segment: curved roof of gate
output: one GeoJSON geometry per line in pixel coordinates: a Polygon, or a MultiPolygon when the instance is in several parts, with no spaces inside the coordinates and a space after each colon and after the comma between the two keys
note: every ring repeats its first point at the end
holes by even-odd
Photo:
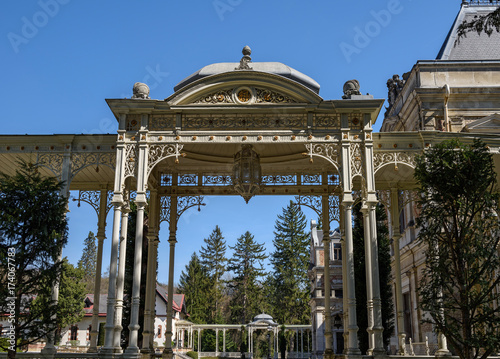
{"type": "MultiPolygon", "coordinates": [[[[317,94],[319,94],[320,85],[315,80],[308,76],[280,62],[247,62],[250,68],[246,69],[245,68],[239,69],[242,63],[232,62],[227,63],[217,63],[205,66],[178,83],[174,88],[175,92],[195,81],[205,77],[226,73],[242,71],[247,71],[268,73],[284,77],[290,79],[303,85],[317,94]]],[[[251,53],[248,47],[248,54],[251,53]]]]}

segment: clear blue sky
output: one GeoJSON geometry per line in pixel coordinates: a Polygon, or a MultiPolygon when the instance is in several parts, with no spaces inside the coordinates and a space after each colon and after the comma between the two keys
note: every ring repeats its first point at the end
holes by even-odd
{"type": "MultiPolygon", "coordinates": [[[[320,95],[325,99],[340,99],[345,80],[358,79],[362,92],[373,94],[375,98],[387,98],[386,80],[394,75],[410,71],[417,60],[429,60],[435,58],[459,10],[461,0],[355,0],[348,1],[238,0],[130,1],[27,0],[3,2],[0,17],[0,60],[3,85],[0,89],[2,107],[1,134],[44,134],[115,133],[117,124],[103,99],[131,97],[134,82],[146,82],[151,88],[151,98],[163,99],[172,94],[174,85],[203,66],[217,62],[237,62],[241,57],[241,49],[246,45],[252,47],[252,61],[273,61],[282,62],[310,76],[321,85],[320,95]]],[[[274,224],[277,215],[290,199],[283,197],[254,197],[247,206],[241,197],[207,197],[200,213],[194,209],[185,213],[179,222],[175,275],[176,280],[193,252],[197,251],[216,225],[220,226],[229,245],[234,245],[236,238],[249,229],[271,252],[274,224]]],[[[88,205],[84,204],[79,208],[70,203],[70,239],[64,253],[73,264],[80,258],[83,241],[89,230],[96,231],[97,218],[88,205]]],[[[166,283],[168,276],[167,227],[160,232],[160,251],[159,280],[166,283]]],[[[104,269],[109,265],[111,218],[108,218],[108,229],[104,249],[104,269]]],[[[307,211],[308,220],[317,218],[311,211],[307,211]]],[[[374,129],[379,130],[382,120],[380,116],[374,129]]]]}

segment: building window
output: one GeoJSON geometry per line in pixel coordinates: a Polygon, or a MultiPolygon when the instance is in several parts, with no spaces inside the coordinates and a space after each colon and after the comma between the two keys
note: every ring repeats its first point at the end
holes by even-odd
{"type": "Polygon", "coordinates": [[[341,244],[339,243],[334,243],[333,246],[333,254],[334,260],[342,260],[342,255],[341,244]]]}
{"type": "Polygon", "coordinates": [[[335,297],[338,298],[343,298],[343,290],[341,289],[336,289],[335,292],[335,297]]]}
{"type": "Polygon", "coordinates": [[[75,326],[71,326],[70,336],[70,340],[78,340],[78,326],[74,325],[75,326]]]}
{"type": "Polygon", "coordinates": [[[162,332],[162,327],[160,324],[158,327],[158,332],[157,337],[160,338],[161,338],[162,332]]]}
{"type": "Polygon", "coordinates": [[[89,341],[91,337],[92,325],[90,324],[87,331],[87,341],[89,341]]]}

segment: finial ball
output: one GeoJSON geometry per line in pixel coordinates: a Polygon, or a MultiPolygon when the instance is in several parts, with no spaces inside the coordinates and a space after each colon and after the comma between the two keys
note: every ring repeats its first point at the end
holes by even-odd
{"type": "Polygon", "coordinates": [[[245,55],[251,55],[251,50],[249,46],[245,46],[242,51],[242,54],[245,55]]]}

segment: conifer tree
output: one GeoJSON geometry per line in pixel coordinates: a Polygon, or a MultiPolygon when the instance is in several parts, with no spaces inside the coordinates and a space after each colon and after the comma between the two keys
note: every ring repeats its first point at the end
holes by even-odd
{"type": "Polygon", "coordinates": [[[209,287],[209,278],[205,269],[201,264],[198,255],[194,251],[189,262],[181,273],[179,283],[178,292],[185,295],[186,309],[190,316],[190,321],[197,323],[207,323],[208,318],[206,305],[208,301],[207,294],[209,287]]]}
{"type": "Polygon", "coordinates": [[[15,339],[8,354],[9,358],[14,358],[19,343],[28,344],[47,336],[56,326],[57,303],[50,301],[45,307],[38,310],[34,307],[28,311],[35,297],[43,294],[50,298],[50,289],[61,273],[62,261],[57,259],[67,240],[66,199],[59,195],[63,184],[52,178],[43,177],[38,171],[37,165],[20,161],[19,168],[14,175],[0,174],[0,274],[5,280],[0,292],[0,303],[12,314],[9,319],[15,339]]]}
{"type": "Polygon", "coordinates": [[[82,270],[83,276],[82,280],[85,282],[87,292],[89,293],[93,292],[96,273],[97,251],[96,238],[93,232],[89,231],[88,237],[84,239],[84,247],[81,258],[78,262],[77,267],[82,270]]]}
{"type": "Polygon", "coordinates": [[[222,278],[226,271],[227,264],[226,251],[226,243],[219,227],[217,225],[208,238],[204,239],[205,246],[201,248],[200,255],[201,263],[210,278],[209,292],[210,296],[208,299],[210,317],[209,319],[209,323],[216,323],[222,320],[222,301],[224,293],[224,284],[222,278]]]}
{"type": "MultiPolygon", "coordinates": [[[[378,204],[376,208],[377,232],[380,291],[382,306],[382,323],[384,328],[383,337],[385,348],[389,345],[390,338],[394,329],[394,312],[391,283],[392,279],[391,272],[391,261],[389,235],[387,224],[387,215],[382,204],[378,204]]],[[[368,348],[368,334],[366,330],[368,326],[368,322],[366,286],[365,251],[363,216],[361,209],[361,204],[357,203],[353,208],[354,227],[353,228],[353,238],[355,265],[355,287],[358,334],[359,347],[362,353],[365,353],[368,348]]]]}
{"type": "Polygon", "coordinates": [[[290,204],[283,211],[276,221],[273,241],[275,248],[270,260],[273,269],[266,281],[266,286],[268,293],[268,299],[271,304],[271,314],[278,323],[310,323],[309,290],[307,272],[309,264],[309,235],[306,231],[307,222],[302,210],[291,200],[290,204]]]}
{"type": "Polygon", "coordinates": [[[263,261],[267,258],[264,245],[256,242],[253,235],[248,230],[245,234],[239,237],[235,246],[229,248],[234,251],[233,257],[229,261],[227,269],[235,274],[232,279],[227,285],[231,291],[231,299],[230,303],[231,315],[231,321],[236,324],[240,324],[249,323],[255,315],[259,314],[262,309],[263,293],[261,280],[264,275],[263,261]]]}

